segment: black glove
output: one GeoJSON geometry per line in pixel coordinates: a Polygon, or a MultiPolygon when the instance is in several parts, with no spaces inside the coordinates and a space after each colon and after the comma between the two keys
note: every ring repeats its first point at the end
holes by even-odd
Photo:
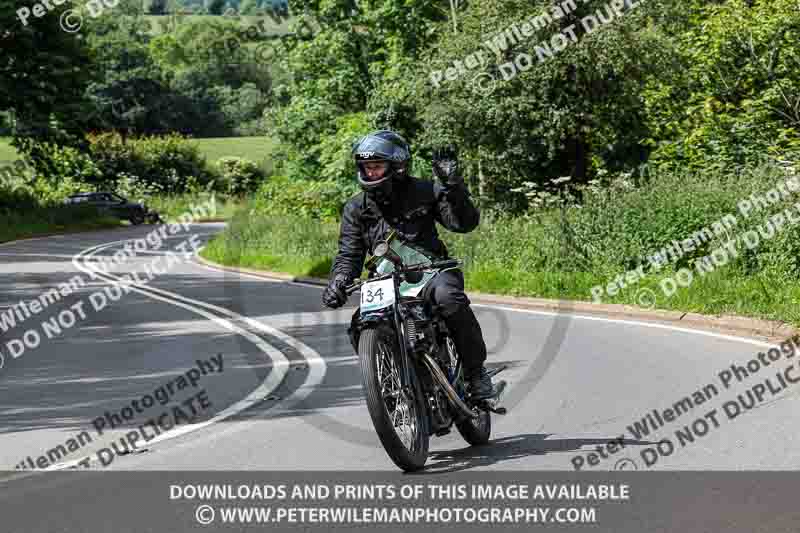
{"type": "Polygon", "coordinates": [[[322,297],[322,301],[324,305],[330,308],[336,308],[340,307],[346,303],[348,298],[345,289],[350,283],[349,277],[343,274],[336,274],[330,281],[323,293],[322,297]]]}
{"type": "Polygon", "coordinates": [[[451,185],[455,185],[463,182],[463,178],[459,171],[457,148],[451,144],[447,146],[434,150],[432,166],[434,175],[444,184],[451,185]]]}

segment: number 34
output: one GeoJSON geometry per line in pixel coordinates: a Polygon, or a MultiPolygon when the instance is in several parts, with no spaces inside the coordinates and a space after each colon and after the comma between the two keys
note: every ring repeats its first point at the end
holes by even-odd
{"type": "Polygon", "coordinates": [[[380,288],[373,292],[373,290],[369,288],[363,296],[362,301],[369,303],[373,303],[377,297],[380,303],[383,301],[383,288],[380,288]]]}

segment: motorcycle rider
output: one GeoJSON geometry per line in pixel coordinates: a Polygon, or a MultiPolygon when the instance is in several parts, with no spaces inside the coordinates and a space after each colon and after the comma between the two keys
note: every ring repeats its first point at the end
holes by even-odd
{"type": "MultiPolygon", "coordinates": [[[[363,192],[351,198],[343,208],[338,253],[332,265],[329,283],[322,296],[323,304],[334,309],[344,305],[348,299],[344,289],[360,276],[366,255],[393,228],[404,241],[424,250],[435,259],[449,259],[447,249],[438,236],[435,220],[453,232],[466,233],[476,228],[480,218],[479,212],[470,199],[470,194],[459,171],[457,155],[453,147],[435,151],[432,170],[440,183],[419,179],[409,175],[412,160],[409,145],[401,135],[389,130],[379,130],[365,136],[354,143],[352,153],[357,171],[357,178],[363,192]]],[[[422,297],[433,305],[441,306],[443,316],[458,351],[462,356],[466,381],[474,399],[491,398],[496,392],[485,368],[486,348],[480,325],[471,308],[469,299],[465,293],[463,273],[459,268],[438,273],[425,288],[422,297]]],[[[358,340],[351,334],[351,341],[357,350],[358,340]]]]}

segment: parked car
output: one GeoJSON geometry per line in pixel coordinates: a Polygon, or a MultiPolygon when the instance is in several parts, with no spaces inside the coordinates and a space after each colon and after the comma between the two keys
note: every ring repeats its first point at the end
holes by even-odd
{"type": "Polygon", "coordinates": [[[129,220],[133,225],[137,225],[147,221],[151,223],[161,222],[161,217],[155,212],[150,210],[141,202],[132,202],[112,192],[84,192],[71,195],[63,202],[67,205],[74,205],[91,206],[96,208],[102,213],[108,214],[122,219],[129,220]]]}

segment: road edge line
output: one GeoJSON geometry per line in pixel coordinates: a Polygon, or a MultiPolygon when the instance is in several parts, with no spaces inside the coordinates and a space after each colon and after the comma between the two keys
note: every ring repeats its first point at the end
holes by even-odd
{"type": "MultiPolygon", "coordinates": [[[[788,323],[731,315],[714,316],[678,311],[656,310],[647,310],[624,304],[599,304],[577,300],[568,300],[570,304],[570,314],[581,313],[619,319],[632,319],[655,323],[678,325],[686,328],[704,331],[718,332],[759,337],[772,341],[781,340],[800,333],[799,329],[788,323]]],[[[559,308],[565,300],[553,300],[540,298],[499,295],[469,291],[467,294],[470,300],[482,305],[500,305],[529,310],[538,310],[552,313],[565,310],[559,308]]],[[[328,280],[314,277],[296,276],[290,274],[240,267],[226,266],[196,255],[193,261],[212,269],[248,275],[269,280],[278,280],[317,286],[327,286],[328,280]]]]}

